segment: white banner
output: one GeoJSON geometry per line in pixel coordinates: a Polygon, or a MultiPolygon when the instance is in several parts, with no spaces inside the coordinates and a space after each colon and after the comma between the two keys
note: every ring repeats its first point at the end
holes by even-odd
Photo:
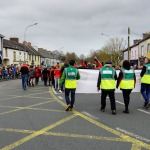
{"type": "MultiPolygon", "coordinates": [[[[81,75],[81,79],[76,82],[78,83],[77,86],[76,93],[98,93],[101,91],[97,92],[97,81],[99,73],[99,70],[82,69],[79,69],[80,75],[81,75]]],[[[135,70],[136,78],[136,85],[134,90],[132,91],[135,92],[140,92],[140,83],[141,85],[140,79],[141,77],[140,76],[141,70],[135,70]]],[[[120,93],[122,91],[119,88],[115,90],[116,93],[120,93]]],[[[117,70],[117,75],[119,74],[119,70],[117,70]]]]}

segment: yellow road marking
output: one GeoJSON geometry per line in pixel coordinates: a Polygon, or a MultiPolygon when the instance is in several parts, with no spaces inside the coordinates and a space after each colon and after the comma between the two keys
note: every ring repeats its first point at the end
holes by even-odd
{"type": "Polygon", "coordinates": [[[58,121],[58,122],[55,123],[40,130],[35,132],[30,135],[29,135],[24,138],[20,139],[20,140],[13,143],[1,149],[4,150],[10,150],[14,148],[19,146],[19,145],[23,144],[32,139],[38,136],[43,134],[49,130],[54,128],[70,120],[75,117],[77,116],[74,114],[70,116],[58,121]]]}
{"type": "Polygon", "coordinates": [[[0,100],[0,101],[12,99],[24,97],[32,95],[36,95],[46,93],[48,93],[48,91],[39,93],[29,94],[21,96],[11,95],[14,96],[14,97],[5,98],[0,100]]]}
{"type": "Polygon", "coordinates": [[[121,138],[107,137],[96,136],[90,135],[82,135],[78,134],[64,133],[51,132],[47,132],[43,134],[46,135],[60,136],[59,137],[61,136],[62,137],[67,137],[78,138],[82,138],[96,140],[101,140],[112,141],[127,142],[127,141],[121,138]]]}
{"type": "MultiPolygon", "coordinates": [[[[103,124],[90,118],[75,110],[72,112],[84,119],[101,128],[106,130],[107,131],[116,135],[122,138],[128,142],[129,142],[133,143],[133,147],[132,145],[133,149],[135,146],[139,147],[143,147],[147,149],[150,149],[150,145],[138,140],[133,138],[118,131],[103,124]]],[[[49,89],[50,95],[60,104],[65,107],[66,107],[66,104],[65,104],[54,95],[50,87],[49,89]]]]}
{"type": "Polygon", "coordinates": [[[131,150],[141,150],[141,146],[138,145],[134,143],[133,142],[131,150]]]}
{"type": "Polygon", "coordinates": [[[54,102],[54,100],[50,100],[52,101],[48,101],[36,104],[25,107],[20,108],[13,110],[8,111],[1,113],[0,114],[1,115],[7,114],[21,110],[29,108],[36,106],[37,106],[49,103],[54,102]]]}
{"type": "MultiPolygon", "coordinates": [[[[121,138],[107,137],[95,136],[91,135],[87,135],[75,134],[67,133],[51,132],[46,132],[41,135],[51,136],[49,135],[54,136],[65,137],[80,138],[86,139],[99,140],[104,140],[108,141],[107,140],[111,141],[122,142],[127,142],[127,141],[121,138]]],[[[24,130],[18,129],[4,128],[0,128],[0,131],[4,131],[9,132],[18,133],[29,134],[37,132],[38,131],[32,130],[24,130]]]]}
{"type": "Polygon", "coordinates": [[[65,112],[67,111],[61,110],[49,109],[35,108],[24,107],[12,106],[6,106],[0,105],[0,107],[5,108],[10,108],[23,109],[35,110],[48,111],[61,112],[65,112]]]}

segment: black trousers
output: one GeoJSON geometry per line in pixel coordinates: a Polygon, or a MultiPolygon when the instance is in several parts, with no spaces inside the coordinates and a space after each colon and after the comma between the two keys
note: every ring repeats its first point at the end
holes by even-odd
{"type": "Polygon", "coordinates": [[[125,107],[126,110],[128,110],[128,108],[130,100],[130,96],[132,89],[122,89],[123,96],[125,107]]]}
{"type": "Polygon", "coordinates": [[[106,96],[108,95],[110,100],[111,108],[111,110],[116,110],[116,108],[115,95],[114,90],[102,90],[101,95],[101,109],[105,109],[106,105],[106,96]]]}

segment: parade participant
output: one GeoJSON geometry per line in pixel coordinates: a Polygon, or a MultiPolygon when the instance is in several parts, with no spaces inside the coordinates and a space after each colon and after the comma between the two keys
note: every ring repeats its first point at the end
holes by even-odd
{"type": "Polygon", "coordinates": [[[80,74],[78,70],[77,68],[76,70],[75,66],[74,68],[75,60],[70,60],[69,63],[70,66],[64,69],[63,73],[61,77],[60,84],[59,84],[61,87],[62,83],[66,82],[65,83],[65,98],[67,106],[66,111],[72,110],[75,102],[75,92],[77,85],[77,81],[75,81],[80,79],[80,74]],[[70,102],[69,94],[71,91],[71,100],[70,102]]]}
{"type": "Polygon", "coordinates": [[[23,63],[23,64],[20,69],[22,80],[22,86],[24,90],[26,90],[27,82],[28,77],[29,69],[27,65],[28,64],[23,63]]]}
{"type": "Polygon", "coordinates": [[[59,83],[61,75],[60,68],[61,67],[57,66],[56,67],[54,70],[54,74],[55,86],[55,90],[58,90],[61,94],[62,91],[60,89],[59,83]]]}
{"type": "MultiPolygon", "coordinates": [[[[67,61],[66,61],[63,66],[62,66],[60,71],[62,76],[64,69],[68,67],[69,66],[67,61]]],[[[64,83],[62,83],[61,87],[61,91],[64,91],[64,83]]]]}
{"type": "Polygon", "coordinates": [[[47,69],[47,68],[46,66],[42,72],[42,76],[44,83],[45,86],[47,86],[47,81],[50,74],[48,73],[50,73],[47,69]]]}
{"type": "Polygon", "coordinates": [[[34,86],[35,80],[35,70],[32,65],[31,67],[30,65],[29,78],[29,86],[34,86]]]}
{"type": "Polygon", "coordinates": [[[97,69],[101,69],[102,67],[102,65],[99,61],[95,55],[93,62],[96,66],[97,69]]]}
{"type": "Polygon", "coordinates": [[[38,65],[35,70],[35,85],[38,85],[39,79],[39,78],[41,75],[41,70],[38,65]]]}
{"type": "Polygon", "coordinates": [[[128,108],[130,100],[130,95],[131,91],[135,88],[136,78],[135,74],[134,69],[133,70],[130,66],[130,62],[127,60],[126,59],[123,63],[122,69],[120,71],[119,76],[117,80],[117,86],[116,86],[118,89],[118,85],[122,91],[123,95],[124,102],[125,106],[125,110],[122,112],[126,113],[129,113],[129,109],[128,108]]]}
{"type": "Polygon", "coordinates": [[[114,68],[112,68],[112,62],[108,61],[109,62],[106,62],[105,66],[100,69],[98,78],[97,83],[97,90],[98,92],[101,88],[101,111],[103,112],[105,111],[106,103],[106,96],[109,95],[111,106],[112,114],[116,114],[116,108],[115,95],[114,90],[115,92],[116,83],[115,85],[115,80],[117,80],[117,77],[116,72],[114,68]]]}
{"type": "Polygon", "coordinates": [[[150,98],[150,59],[149,58],[145,58],[145,64],[142,70],[140,75],[141,77],[141,93],[143,97],[145,102],[143,107],[146,108],[148,108],[150,105],[150,100],[149,102],[150,98]]]}

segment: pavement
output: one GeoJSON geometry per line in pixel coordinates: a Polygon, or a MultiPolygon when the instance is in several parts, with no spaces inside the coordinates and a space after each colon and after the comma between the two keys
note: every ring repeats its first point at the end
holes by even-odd
{"type": "Polygon", "coordinates": [[[149,109],[146,110],[142,108],[143,101],[141,101],[140,93],[132,93],[130,105],[130,114],[123,114],[124,107],[121,93],[116,95],[117,107],[117,114],[112,116],[108,98],[106,112],[100,112],[100,94],[76,94],[76,101],[74,111],[65,112],[66,103],[65,105],[64,93],[55,92],[53,88],[48,86],[44,86],[42,82],[40,81],[39,85],[34,87],[28,87],[26,91],[23,90],[21,86],[21,80],[12,80],[8,82],[1,82],[0,85],[0,149],[5,150],[13,149],[18,150],[86,150],[146,150],[146,149],[150,150],[150,134],[149,130],[150,121],[149,117],[150,113],[149,109]]]}

